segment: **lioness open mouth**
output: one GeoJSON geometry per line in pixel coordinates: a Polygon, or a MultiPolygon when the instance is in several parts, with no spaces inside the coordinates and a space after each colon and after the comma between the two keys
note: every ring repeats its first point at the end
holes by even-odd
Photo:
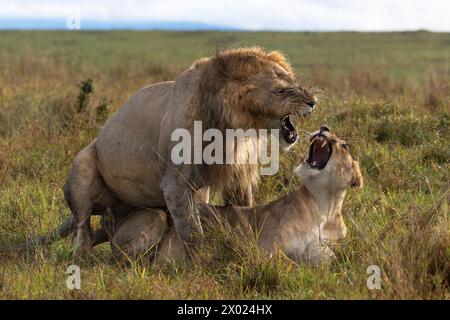
{"type": "Polygon", "coordinates": [[[292,144],[296,142],[298,138],[298,136],[295,127],[291,121],[290,116],[288,115],[281,119],[281,128],[282,134],[285,140],[288,144],[292,144]]]}
{"type": "Polygon", "coordinates": [[[308,159],[306,161],[312,168],[323,169],[326,165],[331,157],[332,149],[331,145],[327,139],[323,136],[319,134],[314,137],[313,138],[310,146],[308,159]]]}

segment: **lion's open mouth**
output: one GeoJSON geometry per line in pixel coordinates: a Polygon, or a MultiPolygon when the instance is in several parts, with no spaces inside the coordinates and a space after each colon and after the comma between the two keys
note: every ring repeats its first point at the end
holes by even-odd
{"type": "Polygon", "coordinates": [[[330,158],[332,153],[332,149],[331,145],[327,139],[323,136],[319,134],[314,137],[313,138],[310,146],[308,159],[306,161],[312,168],[321,169],[325,167],[328,162],[330,158]]]}
{"type": "Polygon", "coordinates": [[[295,127],[291,121],[290,117],[289,115],[284,117],[281,121],[281,128],[282,134],[285,140],[288,144],[292,144],[296,142],[298,138],[298,136],[295,127]]]}

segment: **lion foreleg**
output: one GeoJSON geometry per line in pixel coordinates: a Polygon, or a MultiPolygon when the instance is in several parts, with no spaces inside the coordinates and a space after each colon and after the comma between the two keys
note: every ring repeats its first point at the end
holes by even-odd
{"type": "Polygon", "coordinates": [[[203,232],[197,207],[194,200],[194,194],[191,188],[187,183],[184,177],[168,174],[167,174],[161,178],[161,186],[167,206],[173,220],[176,231],[180,238],[185,244],[188,249],[197,242],[198,238],[202,236],[203,232]]]}
{"type": "Polygon", "coordinates": [[[338,241],[346,237],[347,229],[345,223],[343,219],[342,214],[337,214],[329,219],[326,223],[324,227],[323,233],[323,237],[325,240],[333,242],[338,241]]]}

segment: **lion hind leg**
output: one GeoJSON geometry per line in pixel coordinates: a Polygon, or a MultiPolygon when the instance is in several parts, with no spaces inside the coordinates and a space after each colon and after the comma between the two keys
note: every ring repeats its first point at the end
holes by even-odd
{"type": "Polygon", "coordinates": [[[75,224],[74,233],[74,238],[73,243],[76,248],[78,253],[90,252],[93,245],[93,234],[90,223],[90,219],[97,200],[101,198],[103,194],[108,191],[102,179],[98,170],[98,165],[94,143],[92,143],[80,152],[75,159],[71,171],[71,173],[64,187],[64,191],[65,197],[73,215],[75,224]]]}
{"type": "Polygon", "coordinates": [[[128,215],[126,219],[118,228],[114,233],[111,243],[111,247],[113,254],[119,261],[128,260],[133,260],[157,248],[168,228],[167,215],[163,210],[157,209],[140,209],[128,215]]]}

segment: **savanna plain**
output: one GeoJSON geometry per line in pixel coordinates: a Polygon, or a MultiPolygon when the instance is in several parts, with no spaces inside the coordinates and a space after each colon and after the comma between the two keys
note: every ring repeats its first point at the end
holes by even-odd
{"type": "Polygon", "coordinates": [[[254,236],[242,230],[234,230],[221,225],[207,232],[204,243],[190,262],[182,264],[156,264],[144,258],[124,266],[113,260],[108,244],[97,247],[94,255],[81,264],[81,290],[68,290],[66,268],[73,263],[73,252],[69,238],[47,246],[14,252],[0,252],[0,299],[176,299],[449,299],[450,273],[449,193],[450,179],[450,35],[423,31],[404,33],[289,33],[116,31],[112,32],[2,31],[0,35],[0,245],[14,243],[51,230],[70,214],[61,189],[76,154],[96,136],[104,122],[137,90],[149,84],[173,79],[197,59],[226,48],[256,46],[280,51],[287,55],[302,84],[315,90],[320,100],[311,119],[298,120],[301,138],[292,151],[281,156],[279,174],[263,177],[255,196],[257,203],[268,202],[295,190],[301,181],[291,173],[308,147],[307,135],[325,123],[349,143],[351,152],[360,162],[365,184],[361,190],[349,190],[342,212],[348,228],[347,238],[333,248],[337,258],[331,264],[318,267],[296,265],[277,255],[268,257],[258,250],[254,236]],[[381,289],[369,290],[366,285],[367,268],[373,264],[381,269],[381,289]]]}

